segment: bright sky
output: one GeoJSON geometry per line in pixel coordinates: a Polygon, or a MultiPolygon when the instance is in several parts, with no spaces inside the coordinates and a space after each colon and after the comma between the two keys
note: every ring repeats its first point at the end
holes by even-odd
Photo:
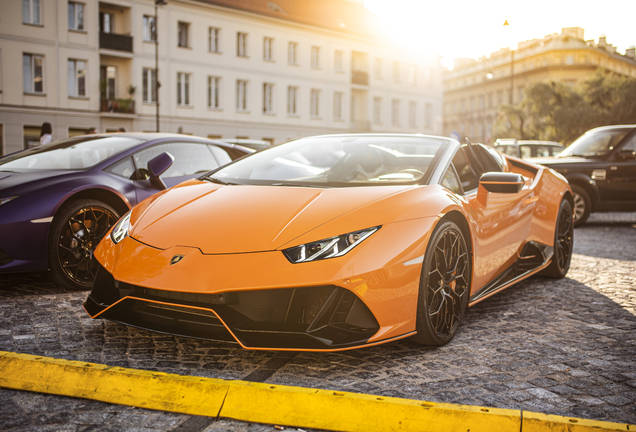
{"type": "Polygon", "coordinates": [[[442,64],[452,67],[452,59],[457,57],[476,58],[492,53],[503,47],[515,47],[518,42],[530,39],[542,39],[545,35],[561,32],[562,27],[583,27],[585,40],[598,40],[599,36],[606,35],[608,43],[615,45],[622,55],[628,47],[636,46],[636,0],[521,0],[364,0],[365,7],[385,19],[393,33],[392,37],[422,52],[439,52],[443,57],[442,64]],[[502,26],[507,19],[510,26],[502,26]]]}

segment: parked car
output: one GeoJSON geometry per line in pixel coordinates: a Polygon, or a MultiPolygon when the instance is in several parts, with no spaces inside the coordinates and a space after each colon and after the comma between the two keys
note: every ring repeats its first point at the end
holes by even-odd
{"type": "Polygon", "coordinates": [[[595,128],[585,133],[556,157],[533,159],[533,163],[539,163],[555,170],[565,176],[570,183],[574,194],[574,225],[578,226],[586,222],[591,212],[626,211],[636,211],[636,125],[618,125],[595,128]]]}
{"type": "Polygon", "coordinates": [[[161,190],[216,168],[254,151],[240,146],[176,134],[118,133],[114,134],[88,135],[66,139],[11,154],[0,159],[0,273],[49,269],[54,280],[61,285],[71,288],[86,289],[92,286],[97,266],[93,251],[103,236],[132,206],[161,190]],[[149,166],[154,160],[167,152],[175,161],[161,177],[154,176],[149,166]]]}
{"type": "Polygon", "coordinates": [[[245,139],[238,138],[234,139],[219,139],[218,141],[234,144],[253,149],[258,151],[266,148],[271,146],[270,142],[263,140],[249,139],[245,139]]]}
{"type": "Polygon", "coordinates": [[[91,317],[181,336],[236,342],[249,349],[339,350],[370,346],[411,336],[420,344],[442,345],[453,339],[468,307],[537,272],[557,278],[567,275],[572,251],[572,194],[564,178],[550,170],[478,145],[461,145],[453,139],[420,135],[345,134],[302,138],[257,152],[205,175],[153,196],[125,214],[94,252],[100,265],[93,288],[84,306],[91,317]]]}
{"type": "Polygon", "coordinates": [[[505,154],[525,159],[533,157],[544,157],[556,155],[565,149],[563,145],[557,142],[547,141],[527,140],[505,139],[497,139],[494,144],[495,148],[505,154]]]}

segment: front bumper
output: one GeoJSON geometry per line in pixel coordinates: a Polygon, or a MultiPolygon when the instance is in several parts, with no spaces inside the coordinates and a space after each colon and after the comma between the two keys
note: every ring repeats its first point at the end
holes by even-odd
{"type": "Polygon", "coordinates": [[[329,286],[272,289],[249,291],[236,291],[221,293],[187,293],[152,289],[116,281],[110,273],[100,266],[93,289],[84,306],[91,317],[105,319],[149,330],[182,336],[221,341],[238,342],[246,348],[263,349],[282,348],[308,350],[324,350],[343,349],[363,345],[379,330],[379,324],[369,309],[355,294],[341,287],[329,286]]]}

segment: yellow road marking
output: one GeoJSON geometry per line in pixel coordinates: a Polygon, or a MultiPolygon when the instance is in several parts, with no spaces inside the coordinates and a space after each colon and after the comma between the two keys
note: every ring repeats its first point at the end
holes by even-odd
{"type": "Polygon", "coordinates": [[[83,398],[150,409],[205,416],[230,418],[242,421],[342,431],[419,431],[478,432],[505,431],[518,432],[577,432],[636,431],[636,425],[631,425],[571,418],[514,410],[439,403],[297,387],[179,375],[117,367],[0,351],[0,387],[83,398]]]}

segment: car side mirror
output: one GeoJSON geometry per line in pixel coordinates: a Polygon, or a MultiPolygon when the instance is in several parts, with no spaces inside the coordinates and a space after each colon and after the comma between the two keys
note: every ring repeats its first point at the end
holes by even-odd
{"type": "Polygon", "coordinates": [[[515,173],[499,172],[489,172],[483,174],[480,179],[477,197],[478,201],[486,206],[488,193],[500,193],[513,194],[517,193],[522,189],[525,182],[523,176],[515,173]]]}
{"type": "Polygon", "coordinates": [[[152,186],[160,190],[164,190],[167,188],[164,182],[159,178],[163,173],[170,168],[174,161],[174,157],[168,152],[163,152],[149,161],[147,167],[150,174],[150,182],[152,186]]]}
{"type": "Polygon", "coordinates": [[[631,150],[622,150],[617,153],[616,157],[617,161],[623,161],[636,160],[636,152],[631,150]]]}

